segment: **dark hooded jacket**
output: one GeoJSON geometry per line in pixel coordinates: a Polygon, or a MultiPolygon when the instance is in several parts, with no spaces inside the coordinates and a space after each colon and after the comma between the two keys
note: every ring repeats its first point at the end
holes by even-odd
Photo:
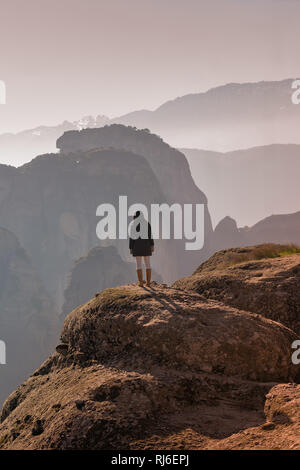
{"type": "MultiPolygon", "coordinates": [[[[140,237],[136,239],[130,237],[129,242],[129,249],[132,250],[132,254],[134,257],[139,256],[151,256],[152,254],[152,248],[154,245],[154,241],[152,237],[152,231],[150,223],[143,219],[141,223],[143,224],[147,224],[148,238],[144,238],[140,237]]],[[[136,232],[140,232],[141,230],[140,224],[138,224],[136,228],[136,232]]]]}

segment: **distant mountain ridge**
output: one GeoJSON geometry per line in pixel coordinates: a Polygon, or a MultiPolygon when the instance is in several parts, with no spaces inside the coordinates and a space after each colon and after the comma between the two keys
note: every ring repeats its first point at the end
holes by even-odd
{"type": "Polygon", "coordinates": [[[79,120],[72,122],[66,120],[62,123],[56,126],[39,126],[33,129],[29,129],[15,134],[11,133],[0,134],[0,163],[8,164],[15,166],[19,166],[30,161],[38,155],[56,152],[56,140],[65,132],[71,130],[80,130],[84,128],[89,128],[100,127],[109,123],[109,118],[100,115],[96,117],[90,116],[86,116],[79,120]]]}
{"type": "Polygon", "coordinates": [[[249,83],[231,83],[211,89],[204,93],[190,94],[165,103],[153,112],[145,111],[131,113],[116,119],[114,121],[122,124],[148,128],[153,132],[160,135],[174,147],[197,147],[220,151],[227,151],[239,148],[244,148],[275,143],[300,143],[299,129],[300,107],[292,103],[293,88],[292,90],[293,78],[280,81],[249,83]]]}
{"type": "Polygon", "coordinates": [[[215,228],[213,236],[213,245],[215,251],[224,249],[269,243],[282,244],[295,244],[300,246],[300,211],[289,214],[282,214],[272,215],[261,220],[250,227],[238,228],[235,220],[229,217],[225,217],[215,228]]]}
{"type": "Polygon", "coordinates": [[[274,214],[292,213],[299,210],[300,192],[298,177],[300,169],[300,145],[289,144],[285,145],[279,144],[257,147],[225,153],[193,149],[182,149],[189,162],[192,174],[196,183],[204,192],[208,199],[210,214],[215,225],[225,216],[231,216],[236,220],[239,226],[252,225],[259,220],[274,214]]]}
{"type": "Polygon", "coordinates": [[[55,151],[55,141],[66,131],[97,127],[115,123],[134,126],[140,129],[149,128],[151,132],[159,135],[174,147],[190,147],[204,148],[219,151],[229,151],[234,149],[265,145],[276,143],[300,143],[299,127],[300,107],[292,104],[292,84],[295,79],[288,79],[280,81],[245,83],[232,83],[213,88],[205,92],[186,95],[164,103],[154,111],[140,110],[111,119],[105,116],[100,115],[96,117],[88,116],[73,122],[66,121],[56,126],[42,126],[15,134],[0,134],[0,148],[1,162],[18,166],[23,163],[27,162],[39,154],[55,151]]]}

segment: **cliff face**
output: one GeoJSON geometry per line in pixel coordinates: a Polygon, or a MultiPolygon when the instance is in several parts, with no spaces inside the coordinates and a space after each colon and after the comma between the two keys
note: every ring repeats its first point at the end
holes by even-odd
{"type": "MultiPolygon", "coordinates": [[[[159,137],[146,131],[142,131],[117,124],[98,129],[85,129],[81,131],[68,131],[57,142],[57,147],[65,153],[77,150],[84,151],[95,148],[108,147],[121,148],[142,156],[146,159],[154,173],[169,204],[177,203],[182,204],[204,204],[204,219],[205,245],[203,249],[197,252],[197,257],[194,252],[185,251],[182,240],[177,240],[167,243],[174,247],[174,256],[177,261],[177,278],[191,271],[212,252],[213,248],[211,243],[212,229],[211,221],[207,206],[207,199],[203,192],[196,186],[191,174],[188,163],[184,155],[167,144],[159,137]]],[[[170,281],[170,277],[163,276],[170,281]]]]}
{"type": "Polygon", "coordinates": [[[185,203],[207,203],[206,197],[195,184],[191,176],[190,169],[185,156],[179,151],[171,147],[158,136],[147,131],[116,124],[95,129],[84,129],[80,131],[73,131],[65,132],[57,141],[57,147],[62,153],[66,153],[76,151],[85,151],[97,148],[106,147],[112,147],[118,149],[122,149],[143,156],[148,162],[160,183],[162,189],[170,202],[173,201],[185,203]]]}
{"type": "MultiPolygon", "coordinates": [[[[87,254],[90,249],[101,244],[96,235],[96,228],[99,218],[95,216],[98,205],[102,203],[111,203],[118,209],[119,195],[127,195],[129,205],[137,201],[144,203],[166,201],[159,184],[145,158],[125,151],[107,150],[87,152],[64,155],[47,155],[39,157],[14,172],[12,184],[6,187],[0,205],[0,215],[2,225],[16,233],[22,244],[30,255],[45,285],[61,308],[67,276],[78,258],[87,254]]],[[[167,265],[167,255],[162,268],[163,274],[168,272],[175,273],[177,260],[171,256],[167,265]]],[[[124,257],[128,256],[128,241],[114,241],[110,243],[118,243],[118,250],[124,257]]],[[[6,180],[3,176],[4,185],[6,180]]]]}
{"type": "Polygon", "coordinates": [[[293,365],[290,358],[291,344],[296,338],[296,334],[284,326],[271,320],[206,299],[199,294],[154,284],[149,290],[130,285],[105,290],[84,305],[75,309],[66,319],[62,331],[62,346],[20,387],[6,401],[2,411],[0,430],[0,449],[86,449],[205,448],[216,446],[229,436],[251,426],[265,427],[263,409],[266,393],[278,382],[295,380],[300,368],[293,365]]]}
{"type": "Polygon", "coordinates": [[[207,298],[219,300],[231,306],[252,312],[258,312],[266,317],[282,323],[300,335],[300,249],[292,246],[266,244],[253,247],[237,248],[221,251],[217,253],[199,267],[192,276],[177,281],[174,285],[179,288],[187,289],[198,293],[207,298]]]}
{"type": "Polygon", "coordinates": [[[0,365],[0,403],[4,400],[10,392],[30,374],[34,371],[42,359],[45,359],[55,344],[58,325],[58,316],[54,306],[44,289],[29,259],[14,234],[4,229],[0,229],[0,339],[6,343],[6,365],[0,365]]]}
{"type": "MultiPolygon", "coordinates": [[[[195,185],[191,177],[186,159],[183,154],[171,148],[155,135],[121,126],[114,126],[100,129],[91,129],[83,131],[66,133],[59,141],[61,148],[67,152],[76,149],[70,153],[53,154],[37,157],[31,162],[17,169],[1,168],[0,175],[0,216],[2,225],[15,233],[31,258],[49,292],[56,299],[59,309],[63,304],[63,296],[67,278],[76,260],[86,255],[91,248],[99,246],[100,242],[96,236],[96,226],[99,220],[96,216],[96,208],[102,203],[112,203],[117,209],[119,195],[127,195],[129,205],[138,202],[148,206],[153,203],[176,202],[205,203],[205,219],[206,241],[204,249],[196,253],[185,251],[183,240],[168,241],[159,241],[156,246],[156,252],[153,258],[153,267],[166,281],[171,282],[188,273],[203,259],[210,253],[209,241],[212,230],[205,197],[195,185]],[[88,148],[101,146],[101,149],[87,150],[88,148]]],[[[128,241],[117,240],[110,243],[115,245],[123,259],[128,259],[128,241]]]]}

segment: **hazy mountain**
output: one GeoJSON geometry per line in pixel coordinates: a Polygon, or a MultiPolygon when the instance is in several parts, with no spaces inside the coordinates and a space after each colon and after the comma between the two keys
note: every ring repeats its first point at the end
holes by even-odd
{"type": "Polygon", "coordinates": [[[296,213],[280,215],[272,215],[258,222],[250,228],[240,229],[243,245],[248,244],[258,244],[267,242],[284,244],[293,243],[300,245],[300,211],[296,212],[296,213]]]}
{"type": "Polygon", "coordinates": [[[148,128],[153,132],[160,135],[174,147],[194,147],[220,151],[224,151],[278,143],[300,143],[299,125],[300,113],[300,107],[292,103],[292,88],[293,78],[281,81],[250,83],[232,83],[211,89],[204,93],[191,94],[167,102],[154,111],[140,111],[128,114],[114,120],[116,122],[141,128],[148,128]]]}
{"type": "Polygon", "coordinates": [[[56,141],[66,130],[80,129],[87,127],[99,127],[108,123],[109,119],[104,116],[98,116],[95,118],[91,116],[87,116],[79,120],[72,122],[66,121],[56,126],[40,126],[36,128],[27,130],[14,134],[8,133],[0,135],[0,149],[1,163],[7,164],[15,166],[19,166],[33,159],[36,155],[53,152],[57,152],[56,145],[56,141]]]}
{"type": "Polygon", "coordinates": [[[5,399],[7,395],[29,375],[37,367],[41,360],[45,359],[57,341],[58,325],[58,316],[53,303],[46,292],[28,256],[20,245],[14,234],[0,227],[0,340],[6,343],[6,365],[0,365],[0,403],[5,399]]]}
{"type": "Polygon", "coordinates": [[[228,215],[234,218],[239,226],[250,225],[272,214],[291,213],[299,210],[300,194],[299,176],[300,168],[300,145],[272,145],[225,153],[219,153],[202,150],[184,149],[183,151],[189,162],[192,174],[197,184],[207,194],[210,213],[214,224],[218,223],[222,218],[228,215]]]}
{"type": "Polygon", "coordinates": [[[293,244],[300,245],[300,210],[296,213],[270,216],[262,220],[250,227],[239,228],[234,220],[229,217],[225,217],[215,228],[213,236],[213,245],[215,251],[229,248],[242,247],[250,245],[256,245],[266,243],[293,244]]]}

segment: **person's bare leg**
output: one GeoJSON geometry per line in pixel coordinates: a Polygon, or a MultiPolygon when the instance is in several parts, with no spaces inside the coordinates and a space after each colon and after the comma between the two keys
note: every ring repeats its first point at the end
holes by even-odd
{"type": "Polygon", "coordinates": [[[137,273],[138,285],[141,287],[143,287],[144,283],[143,276],[142,261],[142,257],[138,257],[140,256],[136,257],[136,261],[137,269],[136,268],[137,273]]]}
{"type": "Polygon", "coordinates": [[[145,256],[144,259],[144,261],[146,269],[146,285],[149,286],[151,285],[151,274],[152,274],[150,262],[150,258],[149,256],[145,256]]]}

